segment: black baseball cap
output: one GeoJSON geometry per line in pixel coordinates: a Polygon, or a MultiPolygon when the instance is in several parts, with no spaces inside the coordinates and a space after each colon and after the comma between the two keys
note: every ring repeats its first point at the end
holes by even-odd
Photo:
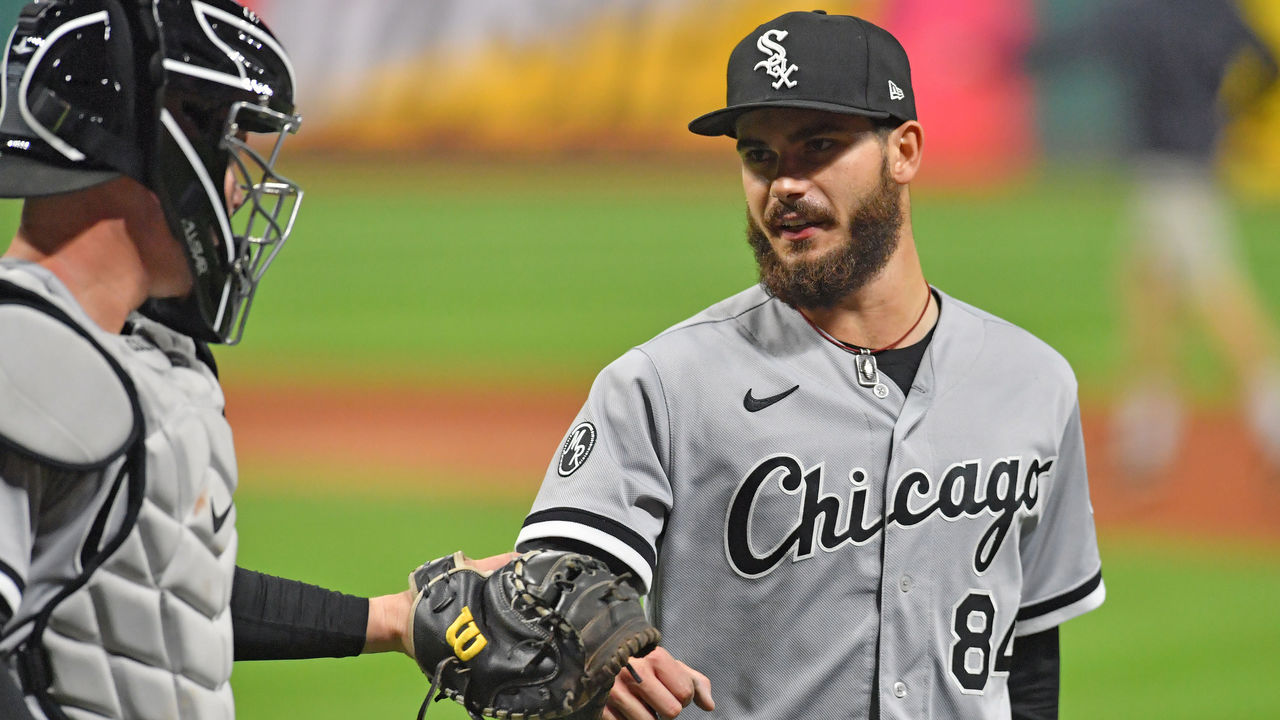
{"type": "Polygon", "coordinates": [[[727,71],[727,107],[698,117],[688,124],[691,132],[706,136],[735,135],[735,123],[743,112],[768,107],[804,108],[904,122],[917,119],[907,54],[901,44],[887,31],[863,19],[845,15],[828,15],[822,10],[787,13],[760,26],[738,43],[730,55],[727,71]]]}

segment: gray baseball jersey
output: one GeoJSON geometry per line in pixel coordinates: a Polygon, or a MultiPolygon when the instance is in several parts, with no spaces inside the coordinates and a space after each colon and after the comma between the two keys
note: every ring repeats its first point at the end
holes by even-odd
{"type": "Polygon", "coordinates": [[[908,395],[891,382],[868,388],[858,381],[855,356],[819,335],[797,311],[753,286],[635,348],[604,369],[552,462],[516,546],[549,537],[585,542],[625,561],[649,589],[648,607],[670,653],[708,675],[718,704],[714,716],[738,718],[866,718],[871,694],[877,692],[881,718],[1009,718],[1006,679],[1015,637],[1048,629],[1100,605],[1105,596],[1090,504],[1074,375],[1063,358],[1024,330],[939,292],[941,315],[908,395]]]}
{"type": "Polygon", "coordinates": [[[198,359],[192,340],[137,316],[131,333],[119,335],[104,332],[93,323],[58,279],[38,265],[0,260],[0,527],[0,604],[13,615],[0,634],[0,670],[19,678],[34,717],[110,720],[165,718],[228,720],[234,716],[231,688],[232,636],[229,603],[237,547],[232,497],[237,478],[230,429],[223,415],[223,394],[210,369],[198,359]]]}

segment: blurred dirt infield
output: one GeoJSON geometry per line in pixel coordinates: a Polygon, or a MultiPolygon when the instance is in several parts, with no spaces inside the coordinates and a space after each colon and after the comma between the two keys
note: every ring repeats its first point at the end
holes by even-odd
{"type": "MultiPolygon", "coordinates": [[[[324,467],[328,476],[348,475],[363,490],[394,490],[430,493],[451,478],[459,478],[448,490],[533,496],[551,458],[585,398],[586,390],[458,389],[383,389],[248,387],[227,388],[227,415],[233,429],[242,469],[263,466],[324,467]]],[[[1090,465],[1090,486],[1099,527],[1110,531],[1152,530],[1194,537],[1259,540],[1267,544],[1280,543],[1280,473],[1266,469],[1241,420],[1225,411],[1202,411],[1189,418],[1187,440],[1178,459],[1166,475],[1138,483],[1118,475],[1110,454],[1102,408],[1085,408],[1084,426],[1090,465]]]]}

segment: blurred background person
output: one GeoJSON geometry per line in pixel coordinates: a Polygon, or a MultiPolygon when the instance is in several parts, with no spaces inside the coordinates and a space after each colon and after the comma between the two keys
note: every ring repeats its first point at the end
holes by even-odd
{"type": "Polygon", "coordinates": [[[1124,232],[1130,243],[1119,272],[1124,372],[1128,378],[1110,422],[1115,459],[1129,479],[1145,479],[1169,467],[1178,455],[1184,422],[1176,347],[1194,320],[1202,325],[1211,342],[1202,351],[1221,354],[1231,372],[1249,425],[1269,465],[1280,470],[1280,377],[1276,333],[1241,262],[1230,198],[1220,183],[1217,163],[1223,131],[1230,118],[1259,97],[1277,80],[1277,59],[1231,0],[1128,0],[1106,4],[1085,19],[1041,37],[1031,48],[1031,66],[1039,71],[1076,59],[1101,59],[1114,71],[1130,113],[1129,164],[1133,182],[1124,232]]]}

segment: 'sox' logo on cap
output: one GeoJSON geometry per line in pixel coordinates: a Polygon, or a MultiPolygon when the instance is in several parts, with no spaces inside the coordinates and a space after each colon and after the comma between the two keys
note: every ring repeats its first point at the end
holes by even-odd
{"type": "Polygon", "coordinates": [[[789,35],[787,31],[774,29],[767,31],[761,35],[757,42],[757,47],[759,51],[768,55],[768,59],[758,62],[752,70],[759,70],[762,66],[768,75],[777,79],[771,86],[775,89],[780,89],[784,83],[788,88],[795,87],[797,83],[790,79],[790,75],[799,68],[795,65],[788,63],[786,49],[779,43],[789,35]]]}

